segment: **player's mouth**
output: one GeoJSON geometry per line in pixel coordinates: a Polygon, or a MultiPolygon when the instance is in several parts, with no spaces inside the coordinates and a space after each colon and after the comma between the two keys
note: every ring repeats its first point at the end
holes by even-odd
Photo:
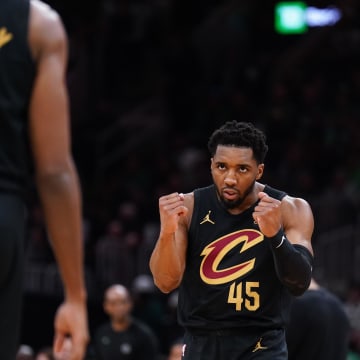
{"type": "Polygon", "coordinates": [[[239,196],[239,192],[233,189],[224,189],[222,193],[223,193],[223,198],[230,201],[237,199],[239,196]]]}

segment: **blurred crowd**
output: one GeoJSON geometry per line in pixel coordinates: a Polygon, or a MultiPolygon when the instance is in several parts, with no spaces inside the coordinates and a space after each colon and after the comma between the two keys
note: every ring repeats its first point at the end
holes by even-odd
{"type": "MultiPolygon", "coordinates": [[[[98,305],[106,288],[113,283],[121,283],[138,295],[135,313],[151,326],[157,334],[169,334],[167,326],[174,325],[174,334],[163,346],[164,354],[179,334],[175,322],[176,298],[158,293],[149,279],[148,260],[158,234],[158,196],[174,191],[185,192],[210,183],[209,158],[206,146],[208,137],[214,128],[227,120],[235,119],[254,122],[266,131],[270,150],[266,162],[264,181],[293,195],[306,198],[313,207],[315,218],[314,248],[320,252],[327,250],[320,237],[350,225],[354,235],[360,236],[360,102],[360,7],[356,0],[341,1],[342,20],[334,26],[312,29],[304,35],[282,35],[275,32],[273,25],[273,9],[275,2],[216,0],[199,1],[179,0],[93,0],[85,2],[48,1],[62,14],[69,36],[70,59],[68,72],[73,134],[73,150],[83,186],[85,264],[89,299],[98,305]]],[[[29,199],[32,210],[29,216],[29,236],[26,244],[27,264],[26,293],[47,296],[61,296],[61,285],[48,243],[41,211],[36,197],[29,199]]],[[[359,288],[360,274],[351,268],[338,287],[321,262],[318,272],[323,281],[341,296],[351,315],[355,342],[360,347],[359,288]]],[[[360,257],[359,241],[352,234],[345,263],[352,267],[360,257]]],[[[318,0],[312,5],[325,6],[328,2],[318,0]]],[[[334,242],[342,242],[341,234],[336,236],[334,242]]]]}

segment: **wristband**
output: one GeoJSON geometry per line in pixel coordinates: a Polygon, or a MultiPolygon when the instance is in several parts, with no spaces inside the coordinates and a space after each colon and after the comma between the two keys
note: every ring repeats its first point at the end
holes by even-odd
{"type": "Polygon", "coordinates": [[[277,249],[281,247],[283,244],[286,239],[287,241],[287,239],[282,227],[281,227],[277,234],[272,237],[269,237],[270,242],[273,249],[277,249]]]}
{"type": "Polygon", "coordinates": [[[271,249],[273,255],[275,268],[278,278],[288,289],[295,296],[301,295],[309,286],[312,274],[313,256],[307,248],[299,244],[291,244],[287,238],[282,228],[281,228],[275,236],[269,238],[271,249]]]}

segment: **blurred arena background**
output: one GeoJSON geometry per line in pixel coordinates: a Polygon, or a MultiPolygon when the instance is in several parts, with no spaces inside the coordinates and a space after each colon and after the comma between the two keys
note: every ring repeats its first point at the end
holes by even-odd
{"type": "MultiPolygon", "coordinates": [[[[209,158],[206,149],[207,138],[215,127],[226,120],[235,119],[254,122],[268,133],[270,149],[266,163],[265,181],[294,195],[306,198],[313,207],[315,218],[314,246],[316,259],[315,273],[321,282],[341,297],[345,304],[360,292],[360,63],[360,3],[356,0],[335,1],[325,0],[306,1],[301,5],[321,10],[337,10],[340,16],[326,25],[328,11],[315,13],[311,22],[287,32],[275,27],[275,10],[281,1],[241,0],[106,0],[72,1],[48,0],[61,15],[68,31],[70,58],[67,77],[71,104],[73,136],[73,150],[83,185],[85,262],[89,300],[90,325],[92,329],[104,320],[101,305],[103,288],[114,282],[122,283],[132,289],[136,295],[135,313],[149,323],[161,338],[164,353],[171,340],[164,335],[177,331],[174,321],[175,296],[159,294],[149,281],[148,258],[156,240],[158,221],[158,196],[170,191],[189,191],[210,181],[209,158]]],[[[57,269],[52,257],[37,200],[36,195],[31,201],[28,239],[26,244],[27,266],[22,342],[37,348],[52,342],[52,315],[62,295],[57,269]]],[[[291,26],[298,21],[298,13],[291,12],[295,19],[284,26],[291,26]]]]}

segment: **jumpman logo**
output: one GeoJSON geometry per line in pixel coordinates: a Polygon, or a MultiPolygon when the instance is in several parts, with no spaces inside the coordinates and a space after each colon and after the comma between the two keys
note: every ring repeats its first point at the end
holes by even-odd
{"type": "Polygon", "coordinates": [[[3,28],[0,28],[0,48],[1,48],[5,45],[12,40],[13,36],[11,33],[9,33],[5,27],[1,27],[3,28]]]}
{"type": "Polygon", "coordinates": [[[253,352],[257,352],[255,351],[267,349],[267,347],[261,345],[262,338],[260,338],[258,342],[256,344],[253,350],[251,351],[253,352]]]}
{"type": "Polygon", "coordinates": [[[206,215],[200,223],[201,224],[205,224],[203,223],[208,222],[212,224],[215,224],[215,222],[210,219],[210,215],[211,211],[210,209],[207,215],[206,215]]]}

